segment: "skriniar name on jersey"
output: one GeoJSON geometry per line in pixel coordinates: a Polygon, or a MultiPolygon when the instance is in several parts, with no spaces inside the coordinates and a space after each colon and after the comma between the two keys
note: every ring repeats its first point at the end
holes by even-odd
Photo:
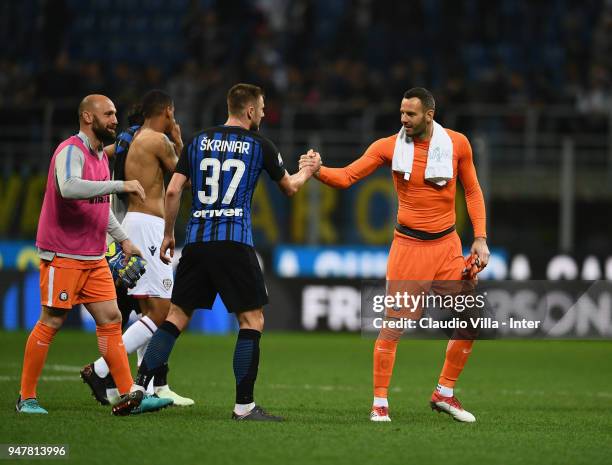
{"type": "Polygon", "coordinates": [[[285,174],[282,158],[278,150],[270,140],[256,132],[247,130],[236,126],[217,126],[197,133],[184,148],[175,171],[184,175],[190,179],[193,198],[190,219],[187,227],[185,243],[231,240],[253,246],[251,218],[251,200],[262,170],[266,170],[273,181],[279,181],[285,174]]]}

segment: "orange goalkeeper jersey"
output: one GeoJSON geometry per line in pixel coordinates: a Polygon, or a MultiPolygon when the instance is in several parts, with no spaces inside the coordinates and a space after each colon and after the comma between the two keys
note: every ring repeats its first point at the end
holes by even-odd
{"type": "MultiPolygon", "coordinates": [[[[466,136],[458,132],[446,129],[453,142],[453,178],[443,188],[426,181],[424,176],[429,146],[429,141],[414,140],[414,161],[409,181],[404,180],[404,173],[392,172],[393,179],[398,198],[398,208],[397,221],[403,225],[413,229],[434,233],[444,231],[456,223],[455,200],[457,176],[463,185],[469,215],[474,229],[474,237],[486,237],[486,216],[483,196],[478,181],[473,161],[472,149],[466,136]]],[[[344,168],[321,167],[319,177],[322,182],[335,188],[346,188],[370,174],[381,165],[391,165],[397,134],[392,136],[380,139],[371,144],[361,157],[344,168]]]]}

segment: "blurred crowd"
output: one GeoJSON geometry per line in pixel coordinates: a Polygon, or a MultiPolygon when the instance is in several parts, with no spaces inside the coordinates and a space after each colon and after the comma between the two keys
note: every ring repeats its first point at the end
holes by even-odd
{"type": "Polygon", "coordinates": [[[268,125],[280,124],[280,108],[287,104],[315,104],[334,101],[353,108],[384,102],[396,103],[406,88],[421,85],[433,90],[441,106],[483,103],[508,105],[537,104],[566,104],[585,114],[611,111],[612,49],[612,0],[498,0],[167,0],[24,0],[20,2],[2,2],[0,34],[4,44],[0,61],[0,105],[27,107],[48,99],[70,101],[92,92],[105,92],[120,105],[129,105],[150,88],[166,88],[174,95],[180,116],[188,118],[197,114],[208,101],[221,101],[228,86],[240,80],[262,85],[267,93],[268,125]]]}

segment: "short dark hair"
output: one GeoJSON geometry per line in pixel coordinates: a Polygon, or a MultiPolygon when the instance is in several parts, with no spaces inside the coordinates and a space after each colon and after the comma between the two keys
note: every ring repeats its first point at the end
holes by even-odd
{"type": "Polygon", "coordinates": [[[260,87],[250,84],[240,83],[233,86],[228,92],[227,97],[228,113],[234,115],[238,114],[245,109],[248,104],[252,102],[256,102],[260,97],[264,96],[264,92],[260,87]]]}
{"type": "Polygon", "coordinates": [[[410,89],[405,92],[403,98],[406,99],[414,98],[418,98],[421,102],[425,111],[431,110],[435,110],[435,100],[431,92],[425,88],[419,87],[415,87],[410,89]]]}
{"type": "Polygon", "coordinates": [[[173,101],[170,95],[164,91],[155,89],[150,91],[145,94],[142,100],[142,116],[145,118],[149,118],[157,115],[163,112],[168,107],[173,107],[173,101]]]}
{"type": "Polygon", "coordinates": [[[142,126],[144,122],[143,108],[141,104],[135,104],[128,113],[127,117],[127,121],[129,126],[136,126],[134,125],[142,126]]]}

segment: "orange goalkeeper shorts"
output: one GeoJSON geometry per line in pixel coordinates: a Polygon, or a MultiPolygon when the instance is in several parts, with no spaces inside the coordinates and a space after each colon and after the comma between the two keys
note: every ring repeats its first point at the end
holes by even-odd
{"type": "Polygon", "coordinates": [[[40,282],[41,304],[48,307],[64,309],[71,309],[74,305],[95,302],[107,301],[116,299],[116,291],[110,270],[105,258],[98,260],[80,260],[55,256],[52,261],[40,260],[40,282]]]}
{"type": "MultiPolygon", "coordinates": [[[[465,260],[462,254],[462,248],[459,236],[455,231],[441,238],[433,240],[421,240],[407,236],[395,231],[394,239],[391,246],[387,266],[387,295],[393,295],[397,292],[413,294],[428,293],[432,286],[432,281],[451,281],[459,283],[449,283],[451,290],[458,285],[462,279],[462,273],[465,267],[465,260]]],[[[411,312],[400,311],[387,309],[387,316],[416,319],[421,317],[421,309],[415,309],[411,312]]],[[[435,287],[440,287],[438,282],[435,287]]]]}

